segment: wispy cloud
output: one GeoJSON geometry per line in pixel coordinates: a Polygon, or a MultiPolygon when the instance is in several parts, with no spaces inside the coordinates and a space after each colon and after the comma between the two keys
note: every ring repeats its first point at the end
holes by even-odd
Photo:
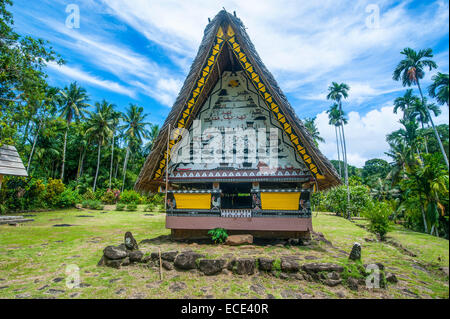
{"type": "Polygon", "coordinates": [[[66,65],[59,65],[55,63],[51,62],[47,64],[49,68],[54,70],[63,74],[71,79],[87,83],[104,89],[109,91],[128,96],[132,98],[136,98],[136,92],[129,88],[112,81],[106,80],[75,67],[70,67],[66,65]]]}

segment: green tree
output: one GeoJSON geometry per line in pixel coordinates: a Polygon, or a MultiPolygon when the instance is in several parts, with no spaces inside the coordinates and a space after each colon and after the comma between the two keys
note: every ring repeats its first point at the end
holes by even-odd
{"type": "Polygon", "coordinates": [[[71,83],[69,87],[66,86],[63,90],[60,91],[61,99],[61,117],[65,119],[67,125],[64,137],[63,155],[62,159],[61,174],[61,180],[64,180],[64,173],[66,156],[67,136],[70,124],[74,118],[77,122],[80,118],[84,118],[85,109],[91,105],[87,104],[89,99],[87,93],[85,89],[79,86],[75,83],[71,83]]]}
{"type": "Polygon", "coordinates": [[[149,136],[149,132],[145,127],[151,123],[144,122],[147,114],[143,113],[143,108],[133,104],[130,104],[123,116],[124,125],[122,125],[120,129],[124,131],[127,146],[123,169],[123,175],[122,192],[124,188],[127,168],[129,156],[131,149],[137,145],[141,145],[143,138],[147,138],[149,136]]]}
{"type": "Polygon", "coordinates": [[[438,72],[437,74],[432,77],[432,79],[433,83],[429,86],[428,90],[430,97],[435,98],[440,105],[448,104],[446,105],[449,106],[449,74],[445,74],[438,72]]]}
{"type": "Polygon", "coordinates": [[[372,186],[375,180],[386,178],[391,168],[388,162],[382,159],[377,158],[366,161],[362,169],[362,176],[363,180],[366,185],[372,186]]]}
{"type": "Polygon", "coordinates": [[[347,120],[345,117],[345,113],[340,111],[339,109],[339,105],[337,103],[333,103],[327,111],[328,115],[328,124],[333,125],[334,127],[334,131],[336,134],[336,145],[338,156],[338,164],[339,164],[338,168],[335,169],[339,171],[339,175],[342,179],[341,159],[340,152],[340,147],[343,151],[343,149],[341,133],[341,130],[337,128],[344,124],[347,124],[347,120]]]}
{"type": "Polygon", "coordinates": [[[420,101],[418,97],[413,94],[413,90],[411,89],[407,89],[405,93],[402,97],[399,97],[394,100],[394,107],[393,111],[396,115],[399,109],[403,112],[403,119],[406,119],[407,115],[407,112],[415,102],[420,101]]]}
{"type": "Polygon", "coordinates": [[[113,133],[113,126],[114,122],[112,118],[112,112],[113,106],[104,99],[101,103],[97,102],[95,104],[96,112],[89,112],[90,116],[87,123],[87,128],[86,133],[97,138],[98,144],[97,166],[95,175],[94,179],[93,190],[95,193],[98,176],[100,164],[101,154],[101,148],[105,140],[110,137],[113,133]]]}
{"type": "Polygon", "coordinates": [[[448,173],[440,162],[439,154],[424,154],[424,161],[422,165],[418,165],[411,172],[407,172],[407,177],[402,181],[401,186],[402,190],[405,192],[405,196],[408,200],[416,198],[421,210],[423,218],[424,230],[427,233],[430,228],[430,234],[435,234],[439,236],[437,232],[439,216],[439,213],[444,214],[444,209],[440,199],[443,197],[448,197],[448,191],[449,178],[448,173]]]}
{"type": "MultiPolygon", "coordinates": [[[[407,86],[409,87],[415,83],[418,87],[422,102],[422,104],[426,105],[420,84],[420,80],[424,78],[426,67],[430,70],[437,68],[436,63],[431,59],[433,56],[432,49],[419,50],[418,52],[410,48],[405,48],[401,53],[405,58],[399,62],[393,73],[393,80],[398,81],[401,79],[403,86],[407,86]]],[[[427,108],[428,115],[436,137],[439,142],[440,148],[448,170],[449,168],[449,162],[438,134],[431,116],[427,108]]]]}
{"type": "MultiPolygon", "coordinates": [[[[333,100],[338,104],[341,117],[342,119],[343,115],[342,104],[342,99],[346,99],[348,96],[348,92],[350,88],[347,84],[343,83],[338,84],[337,82],[332,82],[332,85],[328,89],[329,93],[327,95],[327,99],[333,100]]],[[[347,197],[349,203],[350,201],[350,194],[348,178],[348,172],[347,163],[348,165],[347,156],[346,143],[344,131],[344,125],[340,125],[342,135],[343,149],[344,169],[345,177],[345,181],[347,188],[347,197]]],[[[348,218],[351,219],[350,213],[348,213],[348,218]]]]}
{"type": "Polygon", "coordinates": [[[305,118],[304,121],[304,125],[307,130],[310,134],[313,139],[313,140],[315,144],[317,148],[318,146],[318,142],[325,142],[325,140],[320,136],[320,132],[318,130],[316,123],[315,124],[316,117],[311,117],[313,118],[305,118]]]}

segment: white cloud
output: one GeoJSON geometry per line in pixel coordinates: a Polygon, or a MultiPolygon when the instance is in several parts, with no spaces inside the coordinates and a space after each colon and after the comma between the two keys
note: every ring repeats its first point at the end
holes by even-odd
{"type": "MultiPolygon", "coordinates": [[[[136,98],[136,93],[141,93],[151,97],[166,106],[172,106],[175,99],[181,86],[181,74],[176,72],[172,72],[153,61],[149,58],[133,51],[125,46],[116,45],[113,40],[105,38],[99,35],[83,33],[75,29],[68,29],[60,22],[49,19],[40,19],[42,21],[60,34],[66,36],[63,40],[59,38],[59,43],[64,45],[73,51],[86,57],[87,61],[93,64],[99,69],[115,76],[128,86],[134,85],[132,98],[136,98]],[[178,74],[180,78],[174,78],[173,74],[178,74]],[[153,86],[156,89],[148,89],[153,86]]],[[[95,77],[83,73],[79,70],[66,66],[60,71],[68,75],[76,75],[78,79],[99,86],[100,81],[95,77]]],[[[117,84],[112,86],[110,90],[115,89],[118,94],[123,87],[117,84]]]]}
{"type": "MultiPolygon", "coordinates": [[[[401,127],[399,121],[402,116],[400,113],[394,115],[393,110],[392,101],[379,109],[372,110],[363,115],[357,112],[353,111],[348,114],[348,123],[344,128],[347,151],[347,156],[349,164],[359,167],[362,167],[367,160],[374,158],[382,158],[389,161],[391,160],[383,153],[389,150],[389,146],[386,140],[386,135],[401,127]]],[[[328,124],[328,114],[324,111],[317,115],[316,123],[321,136],[325,139],[325,143],[319,143],[320,150],[330,159],[338,160],[336,141],[336,136],[334,128],[328,124]]],[[[435,124],[448,124],[448,110],[447,106],[443,106],[441,115],[434,119],[435,124]]]]}
{"type": "Polygon", "coordinates": [[[74,67],[70,67],[66,65],[59,65],[53,62],[51,62],[46,65],[52,69],[71,78],[71,79],[87,83],[113,92],[129,96],[129,97],[133,98],[137,97],[135,91],[131,89],[112,81],[106,80],[74,67]]]}

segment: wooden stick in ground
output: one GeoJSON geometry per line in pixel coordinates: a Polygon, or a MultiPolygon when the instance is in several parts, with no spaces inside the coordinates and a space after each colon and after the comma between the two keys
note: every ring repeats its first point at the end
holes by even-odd
{"type": "Polygon", "coordinates": [[[160,266],[159,268],[160,280],[162,280],[162,265],[161,250],[162,249],[158,248],[159,252],[159,266],[160,266]]]}

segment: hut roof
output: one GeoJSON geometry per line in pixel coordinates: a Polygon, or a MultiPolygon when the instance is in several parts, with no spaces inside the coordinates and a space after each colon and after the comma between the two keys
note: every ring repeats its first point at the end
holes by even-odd
{"type": "MultiPolygon", "coordinates": [[[[231,65],[234,69],[236,63],[242,68],[260,94],[266,104],[272,111],[297,149],[318,185],[319,189],[325,189],[339,185],[341,181],[334,167],[315,145],[311,136],[279,87],[275,79],[263,63],[249,37],[241,20],[233,15],[222,9],[206,27],[197,55],[192,64],[189,73],[173,106],[153,145],[151,153],[149,154],[136,182],[135,189],[139,191],[153,191],[162,183],[167,160],[167,147],[169,124],[172,129],[183,128],[189,128],[201,106],[207,98],[223,71],[231,65]]],[[[170,139],[169,150],[175,144],[176,140],[170,139]]],[[[175,131],[175,137],[179,135],[175,131]]]]}
{"type": "Polygon", "coordinates": [[[0,147],[0,175],[26,176],[28,176],[27,172],[17,151],[15,147],[10,145],[4,145],[0,147]]]}

